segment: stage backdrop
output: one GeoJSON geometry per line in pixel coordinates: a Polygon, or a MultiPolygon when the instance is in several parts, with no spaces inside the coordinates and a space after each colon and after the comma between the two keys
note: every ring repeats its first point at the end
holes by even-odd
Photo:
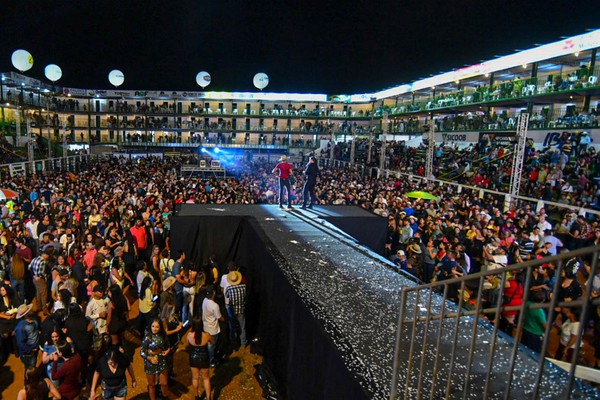
{"type": "Polygon", "coordinates": [[[233,259],[245,271],[248,281],[247,327],[249,337],[260,337],[264,343],[264,362],[273,372],[286,399],[365,399],[369,398],[344,364],[335,346],[317,319],[311,314],[294,288],[278,266],[286,262],[251,216],[227,216],[222,214],[215,216],[173,216],[172,221],[172,249],[185,249],[189,260],[204,263],[212,253],[223,264],[233,259]]]}

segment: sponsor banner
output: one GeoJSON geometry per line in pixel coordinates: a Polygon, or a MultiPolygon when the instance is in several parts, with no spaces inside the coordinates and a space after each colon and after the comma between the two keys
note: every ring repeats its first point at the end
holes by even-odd
{"type": "Polygon", "coordinates": [[[515,131],[504,132],[500,131],[496,131],[492,132],[479,132],[479,141],[481,141],[485,138],[487,138],[489,142],[496,145],[507,146],[515,143],[516,135],[515,131]]]}
{"type": "Polygon", "coordinates": [[[435,138],[436,142],[457,143],[464,143],[462,142],[471,143],[475,143],[479,141],[479,132],[439,132],[435,131],[435,138]]]}
{"type": "Polygon", "coordinates": [[[71,88],[63,88],[63,94],[67,95],[78,96],[87,96],[87,90],[83,89],[71,88]]]}
{"type": "MultiPolygon", "coordinates": [[[[461,132],[457,131],[449,132],[439,132],[435,131],[435,139],[437,143],[445,142],[451,144],[457,143],[459,144],[463,143],[467,144],[472,143],[476,143],[482,140],[486,135],[492,143],[499,143],[505,146],[514,144],[516,133],[515,131],[491,131],[469,132],[461,132]]],[[[600,129],[594,129],[578,128],[576,129],[564,129],[538,130],[528,131],[527,136],[528,140],[532,140],[537,148],[544,147],[557,147],[559,143],[560,138],[564,132],[572,133],[577,132],[588,132],[592,140],[592,145],[600,145],[600,129]]]]}
{"type": "Polygon", "coordinates": [[[48,85],[36,79],[28,77],[24,75],[14,72],[9,72],[6,76],[15,81],[17,81],[25,84],[28,86],[34,86],[38,87],[42,86],[47,87],[48,85]]]}
{"type": "Polygon", "coordinates": [[[105,90],[88,90],[87,96],[97,97],[106,97],[108,92],[105,90]]]}

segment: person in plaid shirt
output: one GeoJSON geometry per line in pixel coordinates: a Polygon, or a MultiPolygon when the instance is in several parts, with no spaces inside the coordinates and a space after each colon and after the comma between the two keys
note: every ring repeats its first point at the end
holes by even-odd
{"type": "Polygon", "coordinates": [[[46,316],[47,314],[48,288],[46,282],[46,265],[50,255],[50,254],[47,250],[40,255],[31,260],[29,268],[33,276],[33,282],[35,287],[36,293],[37,311],[43,311],[46,316]]]}
{"type": "Polygon", "coordinates": [[[230,271],[227,276],[227,280],[230,286],[225,291],[225,296],[228,300],[229,315],[234,317],[234,328],[230,333],[232,341],[235,341],[239,335],[240,344],[243,346],[247,345],[245,311],[246,303],[246,285],[242,283],[242,274],[238,271],[230,271]]]}

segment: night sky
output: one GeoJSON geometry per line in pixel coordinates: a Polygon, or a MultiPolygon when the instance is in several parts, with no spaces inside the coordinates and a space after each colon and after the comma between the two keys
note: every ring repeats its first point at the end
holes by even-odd
{"type": "Polygon", "coordinates": [[[44,80],[44,67],[51,63],[59,65],[64,73],[59,85],[78,88],[109,89],[108,71],[119,68],[126,75],[122,89],[200,91],[195,81],[196,74],[204,69],[212,75],[212,81],[206,90],[256,91],[251,81],[256,72],[266,72],[271,80],[265,91],[338,94],[351,94],[375,91],[506,54],[581,33],[600,27],[600,8],[593,2],[552,0],[538,1],[429,1],[425,0],[367,1],[269,1],[265,0],[161,1],[4,1],[0,8],[0,72],[15,71],[11,63],[11,53],[20,47],[27,50],[34,56],[34,67],[25,74],[44,80]]]}

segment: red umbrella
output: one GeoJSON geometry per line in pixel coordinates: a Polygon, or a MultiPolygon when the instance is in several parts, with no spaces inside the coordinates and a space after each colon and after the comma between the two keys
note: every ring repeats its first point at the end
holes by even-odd
{"type": "Polygon", "coordinates": [[[8,189],[0,188],[0,200],[11,199],[9,198],[14,198],[18,197],[18,193],[15,192],[15,191],[8,189]]]}

